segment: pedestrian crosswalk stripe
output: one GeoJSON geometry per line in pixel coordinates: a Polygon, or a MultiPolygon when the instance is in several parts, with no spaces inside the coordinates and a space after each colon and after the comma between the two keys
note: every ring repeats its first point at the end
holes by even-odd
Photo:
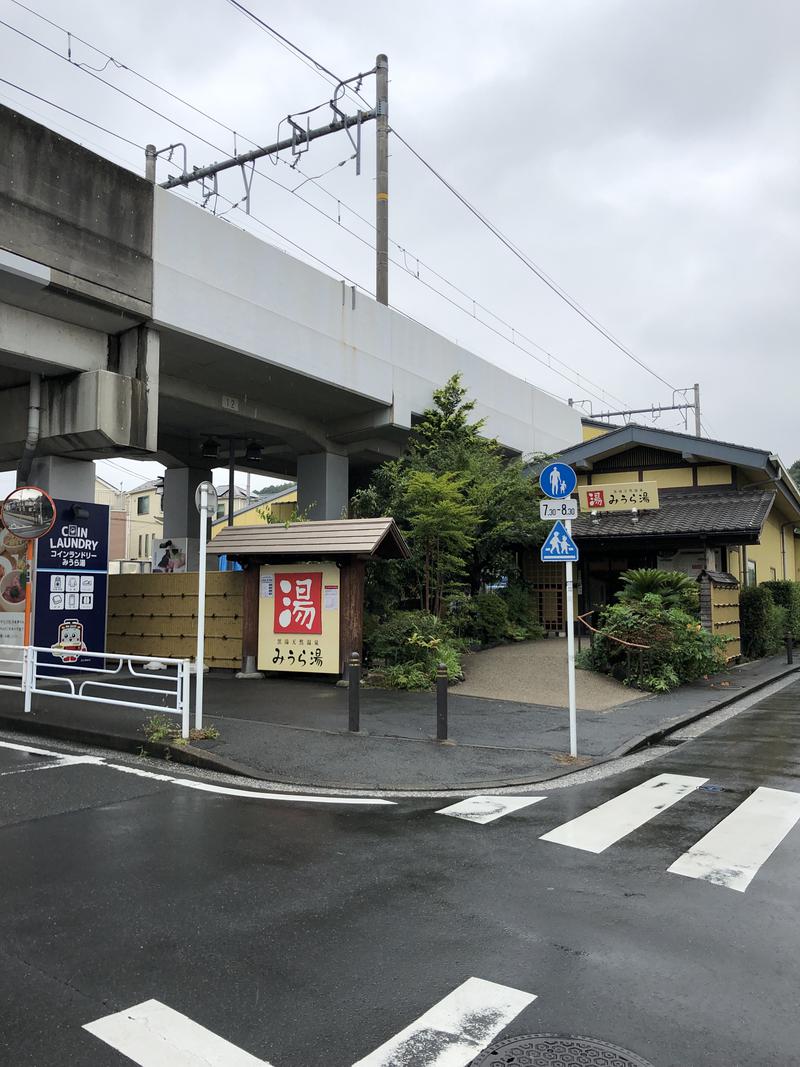
{"type": "Polygon", "coordinates": [[[270,1067],[269,1063],[253,1056],[164,1004],[156,1000],[149,1000],[117,1013],[104,1017],[84,1026],[86,1030],[131,1060],[140,1067],[242,1067],[270,1067]]]}
{"type": "MultiPolygon", "coordinates": [[[[399,1067],[402,1063],[418,1067],[465,1067],[537,997],[533,994],[472,976],[404,1029],[352,1067],[399,1067]]],[[[270,1063],[255,1057],[157,1000],[150,1000],[84,1025],[84,1029],[141,1067],[271,1067],[270,1063]]]]}
{"type": "Polygon", "coordinates": [[[706,881],[744,892],[763,864],[800,819],[800,794],[766,787],[759,787],[732,812],[669,867],[668,872],[706,881]]]}
{"type": "Polygon", "coordinates": [[[533,995],[510,987],[471,977],[412,1023],[376,1050],[357,1062],[353,1067],[396,1067],[406,1064],[416,1067],[465,1067],[525,1008],[537,998],[533,995]]]}
{"type": "Polygon", "coordinates": [[[709,780],[704,778],[665,773],[657,776],[615,797],[603,804],[543,835],[540,839],[595,853],[599,853],[644,824],[667,808],[673,805],[689,793],[709,780]]]}
{"type": "Polygon", "coordinates": [[[488,795],[477,795],[463,800],[437,811],[437,814],[446,815],[481,824],[488,824],[508,814],[545,799],[543,796],[519,797],[488,795]]]}

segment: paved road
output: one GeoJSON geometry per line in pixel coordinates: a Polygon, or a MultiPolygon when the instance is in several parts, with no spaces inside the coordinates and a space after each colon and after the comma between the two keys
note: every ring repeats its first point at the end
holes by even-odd
{"type": "Polygon", "coordinates": [[[623,1046],[658,1067],[790,1066],[799,1063],[797,875],[800,858],[800,684],[796,684],[661,759],[602,780],[521,797],[473,800],[443,816],[442,803],[348,804],[233,796],[164,763],[134,764],[73,752],[66,758],[0,746],[0,1063],[21,1067],[142,1065],[168,1067],[435,1067],[465,1065],[500,1032],[584,1034],[623,1046]]]}

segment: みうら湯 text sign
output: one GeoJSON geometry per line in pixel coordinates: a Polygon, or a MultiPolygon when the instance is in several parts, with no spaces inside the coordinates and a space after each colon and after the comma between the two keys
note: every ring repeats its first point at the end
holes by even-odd
{"type": "Polygon", "coordinates": [[[639,481],[592,486],[581,486],[578,490],[582,509],[588,511],[616,511],[636,509],[641,510],[656,509],[660,508],[657,482],[652,481],[639,481]]]}

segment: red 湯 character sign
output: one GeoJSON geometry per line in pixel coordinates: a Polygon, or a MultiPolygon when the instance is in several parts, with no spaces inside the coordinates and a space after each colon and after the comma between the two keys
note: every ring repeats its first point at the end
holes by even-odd
{"type": "Polygon", "coordinates": [[[587,493],[587,507],[590,509],[603,508],[605,505],[605,494],[603,490],[589,490],[587,493]]]}
{"type": "Polygon", "coordinates": [[[322,634],[322,572],[284,573],[275,573],[274,618],[274,632],[292,634],[322,634]]]}

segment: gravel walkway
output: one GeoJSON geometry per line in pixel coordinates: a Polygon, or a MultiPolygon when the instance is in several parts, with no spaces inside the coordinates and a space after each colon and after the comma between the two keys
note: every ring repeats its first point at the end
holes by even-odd
{"type": "MultiPolygon", "coordinates": [[[[453,694],[566,707],[568,703],[566,662],[567,656],[566,638],[550,638],[501,646],[466,656],[464,662],[465,681],[450,690],[453,694]]],[[[589,711],[609,711],[647,695],[624,686],[612,678],[589,671],[577,670],[577,708],[589,711]]]]}

